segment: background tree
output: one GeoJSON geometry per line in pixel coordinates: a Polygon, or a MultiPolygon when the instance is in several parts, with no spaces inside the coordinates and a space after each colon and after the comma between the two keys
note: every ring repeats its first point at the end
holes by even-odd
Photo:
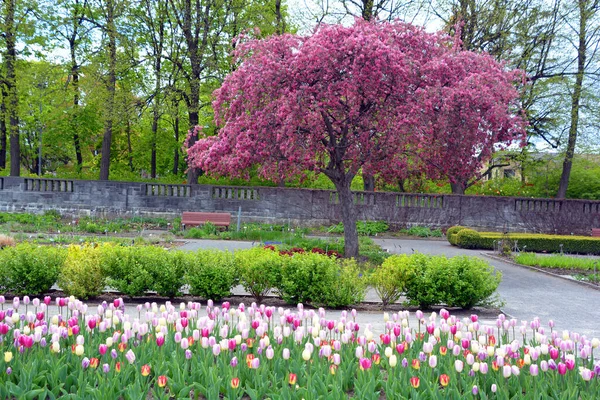
{"type": "MultiPolygon", "coordinates": [[[[247,174],[248,168],[257,164],[259,175],[272,180],[300,174],[307,170],[325,174],[336,187],[344,228],[345,256],[358,256],[357,215],[350,187],[352,180],[362,168],[376,172],[388,170],[390,158],[417,148],[428,130],[435,107],[429,105],[431,93],[438,86],[453,88],[456,84],[468,103],[486,82],[487,69],[479,71],[477,67],[491,63],[501,75],[503,70],[489,57],[482,59],[470,52],[459,61],[474,64],[467,79],[457,80],[456,74],[446,77],[448,52],[460,51],[451,47],[447,38],[427,33],[411,25],[399,23],[372,23],[357,19],[353,27],[321,26],[314,35],[304,38],[291,35],[276,36],[264,41],[254,40],[238,45],[237,54],[240,60],[238,68],[228,76],[216,94],[214,105],[220,135],[189,143],[188,155],[191,166],[217,174],[236,176],[247,174]],[[273,157],[274,150],[285,156],[280,159],[273,157]]],[[[497,106],[492,114],[480,116],[479,123],[493,125],[490,116],[511,124],[503,129],[519,131],[521,122],[518,116],[501,117],[507,106],[503,103],[513,91],[508,78],[498,82],[497,106]]]]}

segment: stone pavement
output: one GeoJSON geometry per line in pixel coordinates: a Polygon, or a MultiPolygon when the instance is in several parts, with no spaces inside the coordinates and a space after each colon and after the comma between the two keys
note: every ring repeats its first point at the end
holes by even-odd
{"type": "MultiPolygon", "coordinates": [[[[434,240],[402,239],[375,239],[375,242],[392,253],[405,253],[420,252],[426,254],[453,256],[466,255],[483,257],[504,275],[498,290],[499,296],[505,303],[501,310],[508,316],[520,320],[529,321],[538,316],[546,327],[549,319],[554,320],[556,331],[569,330],[592,337],[600,337],[600,291],[565,279],[490,258],[480,251],[460,249],[449,245],[448,241],[434,240]]],[[[189,240],[180,249],[193,251],[202,248],[211,248],[232,250],[239,248],[248,248],[258,244],[249,242],[209,240],[189,240]]],[[[364,317],[364,321],[376,325],[382,324],[381,313],[374,313],[369,319],[369,313],[361,312],[364,317]]],[[[377,301],[377,295],[371,290],[367,295],[367,301],[377,301]]],[[[243,289],[237,287],[234,294],[244,294],[243,289]]]]}

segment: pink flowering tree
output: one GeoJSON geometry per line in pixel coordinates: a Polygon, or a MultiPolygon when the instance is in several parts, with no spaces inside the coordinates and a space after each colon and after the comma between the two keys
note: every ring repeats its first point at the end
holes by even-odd
{"type": "Polygon", "coordinates": [[[518,93],[514,84],[522,79],[522,73],[518,71],[506,71],[503,65],[495,61],[491,56],[467,51],[449,51],[434,62],[428,64],[422,71],[426,81],[419,95],[424,110],[421,122],[417,125],[420,138],[419,157],[427,176],[434,179],[446,178],[451,184],[453,193],[461,194],[487,172],[487,163],[496,151],[505,149],[511,145],[524,145],[526,136],[525,121],[519,112],[518,93]]]}
{"type": "MultiPolygon", "coordinates": [[[[423,125],[434,125],[427,116],[433,112],[424,102],[428,100],[428,86],[444,81],[436,73],[443,70],[438,62],[453,51],[451,40],[447,36],[427,33],[421,29],[405,23],[369,22],[357,19],[352,27],[322,26],[311,36],[280,35],[264,40],[247,40],[237,44],[235,56],[237,67],[215,93],[214,107],[219,136],[202,138],[187,150],[190,167],[199,168],[211,174],[239,177],[246,174],[250,167],[257,166],[260,176],[277,181],[309,171],[325,174],[334,184],[338,194],[342,219],[345,229],[345,256],[358,256],[357,215],[349,185],[360,169],[369,174],[379,173],[391,175],[390,169],[405,164],[403,155],[417,154],[432,129],[423,125]]],[[[446,84],[454,85],[451,77],[446,84]]]]}

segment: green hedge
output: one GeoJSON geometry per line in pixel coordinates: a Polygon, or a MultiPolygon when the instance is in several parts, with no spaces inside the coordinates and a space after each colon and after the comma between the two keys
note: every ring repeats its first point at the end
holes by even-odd
{"type": "Polygon", "coordinates": [[[486,304],[497,288],[501,280],[501,274],[485,261],[476,257],[459,257],[447,258],[443,256],[431,256],[418,253],[410,255],[395,255],[388,258],[371,276],[371,284],[384,300],[383,294],[389,294],[386,301],[394,301],[398,299],[401,291],[406,295],[408,303],[422,307],[427,308],[433,305],[442,304],[453,307],[470,308],[478,304],[486,304]]]}
{"type": "Polygon", "coordinates": [[[453,226],[447,229],[446,233],[447,239],[452,245],[456,245],[455,239],[455,235],[461,230],[466,228],[467,227],[460,226],[456,225],[458,226],[453,226]]]}
{"type": "Polygon", "coordinates": [[[519,249],[534,252],[561,253],[561,247],[563,253],[600,255],[600,238],[583,236],[555,235],[541,234],[511,233],[507,235],[496,232],[479,232],[472,234],[473,230],[467,230],[469,233],[459,237],[466,228],[460,229],[450,240],[450,234],[448,238],[450,243],[463,248],[493,250],[499,241],[508,240],[510,248],[514,248],[516,243],[519,249]]]}

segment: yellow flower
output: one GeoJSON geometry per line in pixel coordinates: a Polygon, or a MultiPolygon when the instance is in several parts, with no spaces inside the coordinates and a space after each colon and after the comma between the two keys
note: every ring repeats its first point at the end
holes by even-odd
{"type": "Polygon", "coordinates": [[[12,352],[9,351],[4,353],[4,360],[7,364],[8,363],[13,359],[13,355],[12,352]]]}

